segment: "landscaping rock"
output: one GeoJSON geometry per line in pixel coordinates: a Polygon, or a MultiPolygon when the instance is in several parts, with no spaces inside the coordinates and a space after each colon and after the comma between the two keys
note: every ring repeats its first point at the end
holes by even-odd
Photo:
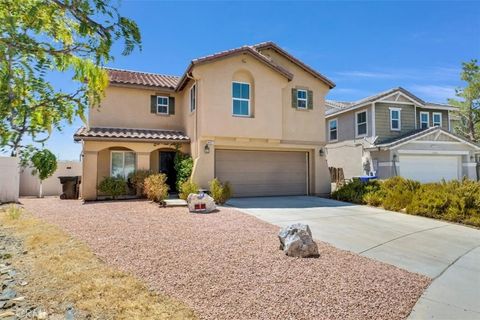
{"type": "Polygon", "coordinates": [[[0,296],[0,301],[3,301],[12,299],[16,297],[17,293],[13,289],[9,288],[8,288],[4,290],[0,296]]]}
{"type": "Polygon", "coordinates": [[[188,196],[187,200],[188,206],[190,212],[201,213],[208,213],[214,211],[216,208],[216,206],[213,198],[207,194],[203,193],[197,194],[193,194],[193,193],[188,196]]]}
{"type": "Polygon", "coordinates": [[[281,229],[278,235],[280,242],[280,250],[284,251],[286,255],[294,257],[319,257],[318,246],[313,240],[311,231],[308,225],[299,223],[293,224],[281,229]]]}

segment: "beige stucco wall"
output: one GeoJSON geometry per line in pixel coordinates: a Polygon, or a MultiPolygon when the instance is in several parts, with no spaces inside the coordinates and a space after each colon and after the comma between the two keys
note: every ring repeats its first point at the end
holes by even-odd
{"type": "Polygon", "coordinates": [[[326,149],[328,154],[326,156],[329,167],[343,168],[345,178],[349,179],[355,176],[363,175],[364,174],[362,158],[364,154],[363,149],[363,144],[361,143],[350,140],[332,144],[328,144],[326,149]]]}
{"type": "Polygon", "coordinates": [[[183,104],[183,96],[167,91],[134,88],[123,86],[109,86],[106,90],[106,94],[99,108],[89,108],[89,127],[96,127],[131,128],[150,129],[183,130],[183,108],[177,107],[183,104]],[[175,97],[175,115],[162,115],[151,113],[151,95],[158,95],[171,96],[175,97]]]}
{"type": "Polygon", "coordinates": [[[0,157],[0,203],[5,202],[17,202],[19,195],[19,159],[15,157],[0,157]]]}
{"type": "MultiPolygon", "coordinates": [[[[82,165],[80,161],[57,161],[57,169],[53,175],[42,182],[43,196],[59,196],[62,192],[62,186],[58,177],[63,176],[82,176],[82,165]]],[[[22,169],[20,173],[20,196],[39,196],[40,181],[37,175],[32,175],[33,168],[29,167],[22,169]]]]}

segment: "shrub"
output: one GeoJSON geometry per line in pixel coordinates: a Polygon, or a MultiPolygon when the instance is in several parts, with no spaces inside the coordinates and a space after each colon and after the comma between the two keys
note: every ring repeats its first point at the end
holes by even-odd
{"type": "Polygon", "coordinates": [[[164,174],[154,174],[147,177],[144,181],[144,190],[145,194],[149,200],[161,203],[168,197],[169,186],[166,184],[167,176],[164,174]]]}
{"type": "Polygon", "coordinates": [[[197,194],[199,190],[199,186],[190,180],[186,180],[180,187],[180,189],[179,198],[185,200],[187,199],[189,194],[193,193],[197,194]]]}
{"type": "Polygon", "coordinates": [[[367,182],[363,182],[358,179],[354,179],[354,180],[344,185],[332,193],[332,198],[337,200],[351,202],[359,204],[366,204],[364,197],[368,194],[373,193],[379,190],[380,186],[379,182],[374,180],[367,182]]]}
{"type": "Polygon", "coordinates": [[[180,191],[183,183],[187,181],[190,177],[193,169],[193,160],[191,156],[186,154],[184,154],[177,150],[177,152],[174,159],[174,166],[177,173],[177,177],[176,186],[178,191],[180,191]]]}
{"type": "Polygon", "coordinates": [[[383,197],[382,204],[384,208],[388,210],[399,211],[406,208],[410,204],[415,193],[420,187],[420,183],[416,181],[411,180],[396,176],[386,180],[381,184],[381,193],[383,197]]]}
{"type": "Polygon", "coordinates": [[[129,175],[129,179],[131,183],[135,186],[137,196],[143,196],[144,194],[144,180],[153,173],[151,170],[137,170],[129,175]]]}
{"type": "Polygon", "coordinates": [[[216,203],[220,205],[224,204],[229,199],[230,199],[232,194],[232,190],[229,182],[222,183],[216,178],[211,181],[210,182],[210,194],[213,198],[215,202],[216,203]]]}
{"type": "Polygon", "coordinates": [[[384,196],[380,189],[376,191],[366,193],[363,197],[363,202],[371,206],[381,206],[383,202],[384,196]]]}
{"type": "Polygon", "coordinates": [[[23,209],[20,207],[16,205],[11,205],[5,210],[8,218],[12,220],[16,220],[20,218],[20,217],[23,213],[23,209]]]}
{"type": "Polygon", "coordinates": [[[110,196],[114,199],[115,199],[120,195],[122,195],[126,193],[127,189],[127,184],[124,178],[120,177],[105,177],[103,181],[101,181],[98,187],[98,190],[103,193],[110,196]]]}

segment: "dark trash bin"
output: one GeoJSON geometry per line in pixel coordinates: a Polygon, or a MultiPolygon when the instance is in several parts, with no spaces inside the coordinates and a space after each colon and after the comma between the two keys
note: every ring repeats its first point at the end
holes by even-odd
{"type": "Polygon", "coordinates": [[[78,199],[79,197],[79,193],[81,180],[81,176],[62,176],[57,178],[61,179],[60,180],[61,185],[62,183],[62,194],[60,195],[60,199],[78,199]]]}

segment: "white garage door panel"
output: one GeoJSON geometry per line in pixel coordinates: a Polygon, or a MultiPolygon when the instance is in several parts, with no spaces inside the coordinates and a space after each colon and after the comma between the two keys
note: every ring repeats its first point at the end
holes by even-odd
{"type": "Polygon", "coordinates": [[[306,152],[290,152],[227,150],[216,150],[215,157],[215,176],[222,181],[230,181],[235,196],[239,197],[252,196],[291,195],[305,195],[307,192],[307,177],[306,152]]]}
{"type": "Polygon", "coordinates": [[[460,159],[459,156],[428,155],[400,155],[400,173],[403,177],[423,182],[437,182],[443,179],[448,180],[459,179],[459,163],[460,159]]]}

